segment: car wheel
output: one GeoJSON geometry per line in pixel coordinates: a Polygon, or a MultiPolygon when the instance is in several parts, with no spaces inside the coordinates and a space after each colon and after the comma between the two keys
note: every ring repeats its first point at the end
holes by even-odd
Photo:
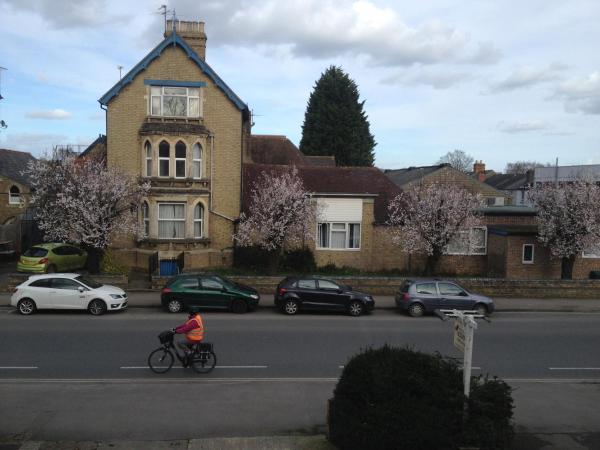
{"type": "Polygon", "coordinates": [[[53,264],[52,264],[48,266],[46,270],[46,273],[56,273],[57,269],[55,265],[53,264]]]}
{"type": "Polygon", "coordinates": [[[424,306],[420,303],[414,303],[409,306],[409,307],[408,311],[410,316],[415,317],[419,317],[423,315],[425,311],[425,310],[424,306]]]}
{"type": "Polygon", "coordinates": [[[30,315],[34,313],[36,309],[36,305],[34,301],[33,300],[28,298],[24,298],[19,301],[17,305],[18,310],[20,314],[25,315],[30,315]]]}
{"type": "Polygon", "coordinates": [[[299,305],[297,301],[292,299],[287,299],[284,304],[283,308],[283,312],[288,315],[295,315],[299,310],[299,305]]]}
{"type": "Polygon", "coordinates": [[[349,305],[349,313],[350,315],[355,317],[360,316],[363,312],[363,304],[359,301],[354,300],[356,301],[352,301],[349,305]]]}
{"type": "Polygon", "coordinates": [[[183,304],[180,300],[174,299],[168,301],[167,306],[168,311],[172,313],[178,313],[182,311],[183,309],[183,304]]]}
{"type": "Polygon", "coordinates": [[[247,312],[248,310],[248,304],[242,299],[234,299],[231,304],[231,311],[234,313],[239,314],[243,314],[247,312]]]}
{"type": "Polygon", "coordinates": [[[484,304],[480,303],[479,303],[475,305],[475,311],[477,311],[477,314],[482,315],[487,315],[488,311],[486,306],[484,304]]]}
{"type": "Polygon", "coordinates": [[[99,299],[94,299],[89,303],[88,308],[89,313],[96,316],[101,315],[105,313],[107,309],[105,302],[99,299]]]}

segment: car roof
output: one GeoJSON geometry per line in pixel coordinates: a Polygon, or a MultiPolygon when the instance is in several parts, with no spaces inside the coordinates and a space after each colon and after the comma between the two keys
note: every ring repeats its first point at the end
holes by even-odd
{"type": "Polygon", "coordinates": [[[67,245],[72,246],[72,244],[62,243],[40,243],[42,244],[38,244],[32,245],[32,248],[37,248],[52,249],[60,246],[67,245]]]}
{"type": "Polygon", "coordinates": [[[32,281],[40,279],[49,278],[66,278],[73,279],[81,275],[77,273],[51,273],[49,274],[45,274],[33,275],[29,276],[28,281],[32,281]]]}

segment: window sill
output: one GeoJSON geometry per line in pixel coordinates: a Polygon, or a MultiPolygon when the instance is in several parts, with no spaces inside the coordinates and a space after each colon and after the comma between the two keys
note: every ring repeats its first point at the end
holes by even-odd
{"type": "Polygon", "coordinates": [[[314,250],[319,251],[335,251],[350,252],[354,252],[361,251],[361,248],[320,248],[318,247],[314,250]]]}
{"type": "Polygon", "coordinates": [[[150,238],[138,241],[138,242],[143,243],[156,244],[171,243],[178,244],[176,243],[184,244],[201,243],[206,244],[210,243],[210,238],[193,238],[171,239],[150,238]]]}

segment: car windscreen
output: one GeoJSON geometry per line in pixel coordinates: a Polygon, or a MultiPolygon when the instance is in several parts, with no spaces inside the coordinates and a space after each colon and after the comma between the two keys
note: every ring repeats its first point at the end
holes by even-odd
{"type": "Polygon", "coordinates": [[[23,256],[28,257],[44,257],[48,254],[48,250],[40,247],[32,247],[23,253],[23,256]]]}
{"type": "Polygon", "coordinates": [[[93,289],[94,289],[98,288],[102,286],[102,284],[96,281],[91,278],[84,276],[79,276],[74,279],[85,285],[93,289]]]}

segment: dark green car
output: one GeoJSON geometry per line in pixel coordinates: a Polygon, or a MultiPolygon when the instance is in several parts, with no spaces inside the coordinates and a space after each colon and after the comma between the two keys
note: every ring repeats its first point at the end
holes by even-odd
{"type": "Polygon", "coordinates": [[[253,310],[257,307],[260,297],[258,293],[254,288],[236,283],[221,276],[210,274],[180,274],[169,280],[161,292],[161,300],[162,306],[172,313],[178,313],[191,306],[212,309],[228,310],[239,314],[253,310]]]}

